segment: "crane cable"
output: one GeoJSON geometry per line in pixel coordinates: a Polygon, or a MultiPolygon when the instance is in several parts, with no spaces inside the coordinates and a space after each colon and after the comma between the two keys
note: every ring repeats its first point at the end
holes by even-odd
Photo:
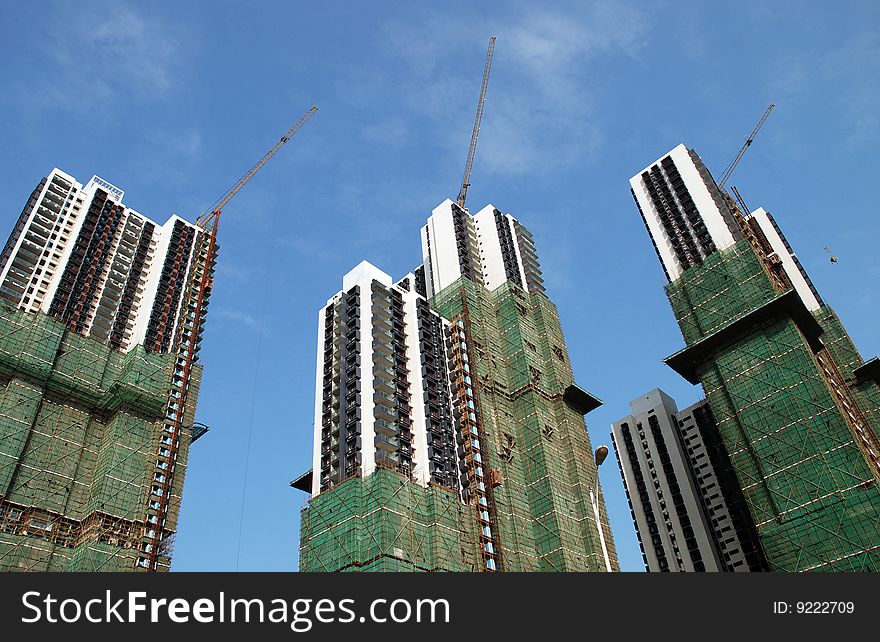
{"type": "Polygon", "coordinates": [[[253,433],[255,410],[259,373],[262,353],[263,337],[265,325],[265,320],[269,297],[264,297],[264,306],[258,326],[257,333],[257,341],[252,389],[245,456],[244,476],[242,486],[240,509],[240,516],[235,567],[235,572],[239,569],[244,518],[246,501],[246,494],[249,475],[249,465],[253,433]]]}
{"type": "MultiPolygon", "coordinates": [[[[808,209],[804,208],[797,196],[798,190],[786,190],[788,195],[787,198],[793,202],[794,207],[802,216],[807,228],[816,242],[828,254],[831,263],[838,263],[838,257],[833,255],[829,249],[828,245],[822,241],[818,234],[808,209]]],[[[776,184],[782,184],[786,182],[777,170],[770,156],[759,150],[758,154],[765,160],[765,166],[770,172],[776,184]]]]}

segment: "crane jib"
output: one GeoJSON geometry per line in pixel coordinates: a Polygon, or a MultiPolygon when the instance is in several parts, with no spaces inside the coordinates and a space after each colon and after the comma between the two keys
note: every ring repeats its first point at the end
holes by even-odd
{"type": "Polygon", "coordinates": [[[317,106],[312,106],[281,138],[251,169],[208,210],[198,217],[196,224],[204,228],[206,223],[214,218],[225,206],[256,174],[278,151],[285,144],[289,141],[298,130],[317,110],[317,106]]]}
{"type": "Polygon", "coordinates": [[[458,206],[464,208],[468,189],[470,185],[469,177],[472,169],[476,145],[479,132],[488,83],[489,74],[491,68],[496,37],[492,35],[489,40],[489,44],[484,69],[481,88],[469,150],[462,185],[457,200],[458,206]]]}

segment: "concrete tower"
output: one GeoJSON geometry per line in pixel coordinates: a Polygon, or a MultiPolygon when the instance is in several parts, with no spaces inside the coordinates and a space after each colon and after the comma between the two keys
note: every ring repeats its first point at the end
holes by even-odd
{"type": "Polygon", "coordinates": [[[465,508],[459,482],[458,421],[453,412],[447,354],[453,332],[450,324],[429,308],[427,300],[415,290],[415,274],[408,275],[395,284],[387,274],[364,261],[343,277],[343,289],[331,298],[318,314],[318,339],[313,466],[309,482],[312,498],[301,519],[300,568],[306,571],[477,571],[476,522],[465,508]]]}
{"type": "Polygon", "coordinates": [[[345,277],[342,289],[320,312],[313,471],[292,484],[313,494],[302,514],[300,570],[616,571],[617,561],[583,416],[602,402],[575,385],[555,308],[546,296],[531,235],[517,220],[489,205],[473,216],[448,199],[435,208],[422,231],[423,265],[398,283],[365,262],[345,277]]]}

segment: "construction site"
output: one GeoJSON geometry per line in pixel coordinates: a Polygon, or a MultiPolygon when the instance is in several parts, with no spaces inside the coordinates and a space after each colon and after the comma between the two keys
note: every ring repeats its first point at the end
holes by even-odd
{"type": "MultiPolygon", "coordinates": [[[[620,567],[598,474],[608,448],[590,442],[585,417],[604,403],[577,382],[556,305],[548,298],[532,234],[517,219],[488,204],[474,213],[466,205],[495,44],[490,37],[468,155],[458,197],[438,204],[421,229],[422,263],[397,282],[365,261],[352,270],[318,315],[313,467],[290,484],[310,496],[300,515],[299,569],[308,572],[619,572],[620,567]]],[[[170,570],[191,446],[209,431],[195,416],[204,368],[199,357],[219,249],[218,231],[222,210],[317,111],[313,106],[237,182],[191,224],[175,215],[161,226],[122,204],[123,191],[96,175],[84,186],[56,167],[38,183],[15,224],[0,260],[0,571],[164,572],[170,570]]],[[[695,151],[680,145],[630,181],[634,198],[668,281],[664,289],[686,345],[663,362],[706,394],[718,464],[739,494],[739,514],[753,522],[763,571],[880,571],[880,361],[863,359],[835,312],[821,299],[769,212],[749,209],[735,187],[728,193],[725,183],[773,108],[771,104],[717,184],[695,151]]],[[[244,524],[249,434],[241,519],[244,524]]],[[[681,500],[676,515],[689,527],[681,500]]]]}
{"type": "MultiPolygon", "coordinates": [[[[575,385],[555,307],[542,292],[530,295],[515,287],[502,287],[492,292],[464,277],[431,300],[431,306],[451,321],[446,342],[463,491],[433,483],[423,486],[397,469],[381,466],[365,477],[355,474],[313,497],[301,514],[300,571],[392,570],[445,571],[618,571],[618,564],[583,416],[602,403],[575,385]]],[[[328,439],[333,437],[333,423],[327,425],[328,439]]]]}
{"type": "Polygon", "coordinates": [[[202,368],[194,364],[189,377],[186,403],[174,406],[175,419],[169,425],[169,392],[180,373],[176,368],[176,354],[147,354],[141,345],[124,355],[95,340],[68,330],[66,325],[42,313],[26,313],[4,305],[0,313],[0,498],[0,571],[134,571],[145,553],[153,553],[159,570],[168,570],[189,448],[194,437],[194,415],[202,368]],[[165,527],[156,549],[147,552],[144,547],[159,536],[158,511],[163,510],[165,527]],[[177,432],[166,431],[166,426],[187,427],[177,432]],[[168,462],[174,447],[178,451],[171,467],[168,462]]]}
{"type": "Polygon", "coordinates": [[[832,309],[821,298],[772,215],[761,207],[751,212],[737,188],[724,186],[775,106],[771,103],[717,183],[694,151],[681,146],[631,180],[633,194],[667,276],[666,293],[687,347],[664,361],[691,383],[702,385],[771,571],[880,571],[880,428],[877,359],[865,362],[832,309]]]}
{"type": "Polygon", "coordinates": [[[597,467],[583,417],[602,403],[575,384],[556,308],[542,292],[531,293],[507,284],[491,292],[465,278],[437,294],[431,305],[458,327],[464,338],[458,337],[453,354],[469,363],[470,382],[463,380],[468,370],[454,370],[454,388],[463,392],[472,387],[473,395],[459,394],[456,407],[466,418],[462,425],[462,449],[466,464],[478,456],[469,490],[482,525],[491,524],[498,569],[510,572],[618,571],[618,564],[599,483],[597,467]],[[474,427],[479,448],[474,448],[474,427]]]}
{"type": "Polygon", "coordinates": [[[865,362],[832,309],[822,299],[772,215],[763,208],[749,209],[737,187],[724,187],[775,106],[771,102],[717,182],[694,150],[681,145],[630,179],[634,199],[667,278],[666,294],[687,347],[663,360],[690,383],[702,385],[726,455],[720,466],[729,466],[744,497],[770,571],[880,571],[880,426],[877,358],[865,362]]]}
{"type": "Polygon", "coordinates": [[[375,571],[380,572],[472,572],[479,570],[478,564],[476,523],[456,491],[433,484],[423,487],[397,471],[387,468],[380,468],[371,475],[351,477],[330,492],[319,493],[302,514],[300,542],[300,570],[319,572],[375,571]]]}

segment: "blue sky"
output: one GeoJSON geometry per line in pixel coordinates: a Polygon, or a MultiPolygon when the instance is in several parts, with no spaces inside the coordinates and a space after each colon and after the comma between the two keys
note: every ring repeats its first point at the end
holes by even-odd
{"type": "MultiPolygon", "coordinates": [[[[294,570],[297,559],[299,512],[306,497],[286,484],[310,466],[317,311],[340,287],[342,274],[366,258],[397,278],[421,262],[418,230],[436,203],[458,194],[488,36],[499,37],[468,202],[473,209],[489,202],[520,219],[534,233],[550,296],[559,307],[577,380],[606,403],[587,417],[593,444],[609,443],[609,423],[628,413],[629,400],[658,385],[685,407],[702,395],[659,361],[684,345],[663,292],[663,274],[629,193],[628,178],[680,142],[695,148],[718,176],[770,101],[778,105],[731,179],[750,206],[771,210],[826,301],[836,309],[865,358],[880,352],[877,331],[880,226],[875,193],[880,110],[880,4],[873,2],[653,2],[366,3],[344,2],[36,2],[8,4],[0,28],[1,137],[0,228],[6,235],[35,184],[55,165],[85,182],[95,173],[126,190],[125,203],[160,222],[174,212],[192,220],[215,200],[313,103],[320,111],[223,213],[219,269],[202,354],[206,369],[197,415],[212,431],[192,448],[175,554],[174,570],[294,570]],[[841,260],[830,264],[825,245],[841,260]]],[[[600,473],[623,569],[643,569],[617,465],[609,458],[600,473]]]]}

